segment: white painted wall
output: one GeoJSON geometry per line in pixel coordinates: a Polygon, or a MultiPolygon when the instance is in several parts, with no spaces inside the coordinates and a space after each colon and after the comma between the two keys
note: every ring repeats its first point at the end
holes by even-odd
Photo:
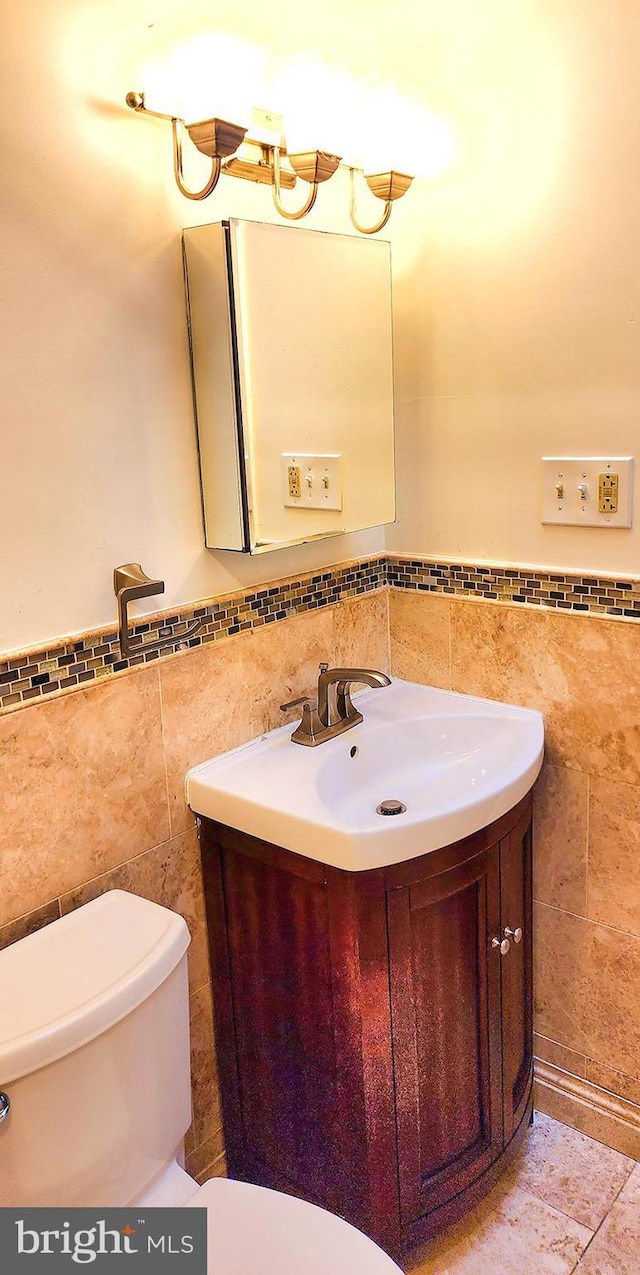
{"type": "MultiPolygon", "coordinates": [[[[537,517],[538,457],[546,452],[638,452],[640,257],[640,11],[636,0],[483,0],[450,0],[446,6],[399,0],[393,6],[362,0],[326,0],[318,34],[318,8],[287,0],[248,9],[220,0],[214,21],[277,51],[319,45],[338,50],[354,68],[418,82],[433,106],[453,118],[459,141],[458,160],[445,178],[415,187],[395,210],[389,227],[394,253],[400,520],[385,539],[396,550],[626,572],[638,571],[639,503],[631,532],[542,528],[537,517]]],[[[152,36],[201,28],[212,7],[203,0],[116,0],[0,0],[0,157],[3,193],[0,209],[0,458],[0,650],[9,650],[112,621],[111,571],[116,563],[134,559],[167,582],[167,606],[378,549],[384,538],[379,530],[253,560],[205,551],[202,542],[179,249],[180,227],[229,215],[275,221],[268,190],[226,180],[205,205],[190,204],[173,188],[169,126],[138,118],[121,104],[127,89],[137,88],[152,36]]],[[[344,185],[339,177],[322,191],[307,226],[349,232],[344,185]]]]}
{"type": "MultiPolygon", "coordinates": [[[[183,295],[180,227],[229,215],[276,221],[268,188],[226,179],[210,199],[198,205],[184,199],[173,185],[170,125],[138,117],[124,106],[125,92],[135,87],[148,50],[148,23],[163,9],[140,0],[23,0],[19,3],[0,4],[0,161],[3,192],[0,210],[0,455],[2,459],[2,498],[0,502],[0,651],[7,651],[115,621],[112,575],[114,565],[133,560],[166,582],[166,606],[376,551],[384,543],[381,529],[253,559],[204,549],[183,295]]],[[[309,226],[348,231],[346,191],[322,191],[309,226]]]]}
{"type": "MultiPolygon", "coordinates": [[[[623,573],[640,573],[640,142],[640,7],[635,0],[511,4],[502,28],[496,22],[500,5],[468,2],[469,15],[485,10],[485,31],[476,26],[475,55],[466,63],[453,31],[438,75],[444,93],[457,72],[458,104],[463,116],[477,110],[474,143],[445,181],[407,197],[405,225],[392,227],[397,302],[396,329],[400,499],[398,524],[386,534],[389,547],[406,552],[623,573]],[[632,530],[543,527],[539,520],[539,458],[543,455],[636,455],[635,515],[632,530]]],[[[442,30],[455,16],[441,6],[442,30]]]]}

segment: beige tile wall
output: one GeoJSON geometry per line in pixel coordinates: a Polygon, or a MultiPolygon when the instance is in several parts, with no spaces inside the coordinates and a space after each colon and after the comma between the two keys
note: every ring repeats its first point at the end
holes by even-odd
{"type": "Polygon", "coordinates": [[[536,790],[536,1049],[540,1058],[640,1104],[640,655],[640,628],[619,622],[411,592],[384,590],[163,660],[79,691],[0,716],[0,778],[4,816],[0,828],[0,946],[112,887],[130,889],[184,914],[193,937],[190,952],[194,1120],[188,1139],[188,1167],[197,1177],[221,1170],[223,1147],[211,1021],[212,1011],[200,866],[194,819],[184,802],[183,777],[188,767],[285,721],[278,704],[312,689],[319,660],[391,669],[398,676],[542,709],[547,725],[546,765],[536,790]]]}
{"type": "Polygon", "coordinates": [[[212,1026],[212,1008],[200,864],[194,819],[184,802],[183,779],[187,768],[285,721],[278,705],[313,689],[320,660],[389,669],[387,597],[385,589],[166,659],[80,690],[0,716],[0,788],[3,812],[0,828],[0,947],[111,888],[125,888],[172,908],[185,917],[193,937],[189,956],[194,1120],[187,1139],[187,1167],[195,1177],[206,1177],[223,1167],[223,1145],[212,1026]]]}
{"type": "Polygon", "coordinates": [[[484,601],[467,601],[432,595],[394,591],[390,595],[391,669],[396,675],[542,710],[546,721],[546,760],[535,801],[536,839],[535,885],[536,913],[536,1048],[540,1057],[636,1103],[640,1101],[640,627],[592,616],[569,615],[484,601]]]}

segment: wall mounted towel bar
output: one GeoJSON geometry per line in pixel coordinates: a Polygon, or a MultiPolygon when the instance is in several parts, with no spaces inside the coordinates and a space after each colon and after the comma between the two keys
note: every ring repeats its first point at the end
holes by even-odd
{"type": "Polygon", "coordinates": [[[147,643],[133,639],[130,635],[127,608],[131,600],[163,593],[165,588],[164,581],[148,577],[139,563],[130,563],[114,568],[114,590],[118,605],[119,643],[123,657],[129,658],[188,640],[201,628],[202,620],[196,620],[185,630],[178,634],[174,633],[147,643]]]}

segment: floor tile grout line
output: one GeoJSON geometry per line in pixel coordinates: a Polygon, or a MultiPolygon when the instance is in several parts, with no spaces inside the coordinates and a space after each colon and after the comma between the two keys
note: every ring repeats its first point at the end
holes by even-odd
{"type": "MultiPolygon", "coordinates": [[[[535,1197],[538,1201],[567,1219],[581,1226],[586,1230],[592,1232],[591,1236],[588,1242],[590,1244],[595,1232],[592,1227],[563,1208],[556,1204],[551,1204],[542,1196],[538,1194],[530,1185],[525,1188],[520,1188],[525,1192],[535,1197]]],[[[601,1224],[602,1223],[598,1223],[598,1228],[601,1224]]]]}
{"type": "MultiPolygon", "coordinates": [[[[633,1157],[625,1155],[621,1152],[616,1152],[624,1159],[629,1160],[631,1167],[628,1172],[627,1176],[615,1195],[603,1217],[596,1227],[593,1228],[557,1205],[552,1205],[543,1197],[539,1195],[533,1187],[528,1185],[524,1189],[547,1206],[554,1209],[564,1216],[589,1230],[593,1230],[592,1239],[603,1224],[620,1195],[627,1185],[636,1168],[640,1161],[636,1161],[633,1157]]],[[[598,1141],[579,1130],[575,1129],[574,1132],[581,1133],[583,1137],[587,1137],[591,1141],[598,1141]]],[[[521,1154],[526,1154],[526,1142],[525,1140],[521,1154]]],[[[573,1127],[567,1125],[566,1128],[573,1129],[573,1127]]],[[[535,1114],[540,1114],[536,1108],[535,1114]]],[[[616,1148],[608,1148],[612,1151],[616,1148]]],[[[564,1123],[560,1121],[556,1123],[564,1123]]]]}
{"type": "Polygon", "coordinates": [[[609,1215],[609,1210],[601,1221],[596,1229],[591,1236],[585,1247],[580,1255],[572,1273],[578,1272],[579,1268],[582,1263],[584,1258],[596,1237],[599,1233],[607,1219],[609,1215]]]}
{"type": "Polygon", "coordinates": [[[612,1210],[617,1203],[621,1195],[628,1183],[635,1169],[635,1164],[633,1164],[625,1181],[621,1186],[611,1203],[605,1214],[591,1236],[571,1273],[571,1275],[578,1271],[581,1263],[596,1237],[600,1233],[612,1210]]]}
{"type": "MultiPolygon", "coordinates": [[[[552,1204],[535,1190],[530,1184],[517,1188],[524,1194],[528,1194],[532,1196],[547,1208],[557,1213],[587,1230],[592,1233],[586,1247],[591,1243],[591,1240],[596,1232],[591,1226],[559,1206],[558,1204],[552,1204]]],[[[599,1223],[597,1229],[603,1223],[599,1223]]]]}
{"type": "MultiPolygon", "coordinates": [[[[614,1193],[600,1220],[594,1225],[587,1224],[562,1208],[556,1203],[551,1203],[536,1191],[536,1187],[528,1183],[520,1186],[519,1191],[558,1217],[572,1223],[583,1232],[583,1243],[585,1232],[588,1237],[580,1253],[566,1275],[580,1275],[585,1258],[596,1236],[600,1233],[611,1213],[620,1201],[640,1163],[633,1156],[622,1156],[628,1162],[624,1179],[614,1193]]],[[[404,1267],[404,1275],[423,1275],[423,1263],[404,1267]]],[[[495,1214],[499,1219],[503,1200],[501,1196],[489,1205],[489,1212],[495,1214]]],[[[433,1255],[425,1257],[430,1271],[433,1255]]],[[[455,1259],[450,1275],[459,1269],[455,1259]]],[[[541,1275],[537,1265],[531,1275],[541,1275]]],[[[447,1253],[440,1254],[440,1261],[447,1259],[447,1253]]],[[[590,1143],[596,1144],[595,1140],[584,1134],[590,1143]]],[[[446,1275],[445,1271],[439,1269],[439,1275],[446,1275]]],[[[522,1151],[526,1155],[526,1140],[522,1151]]],[[[567,1126],[567,1131],[571,1130],[571,1126],[567,1126]]],[[[574,1130],[576,1134],[582,1131],[574,1130]]],[[[492,1270],[492,1275],[498,1274],[492,1270]]],[[[560,1124],[564,1122],[553,1122],[560,1124]]],[[[490,1202],[486,1200],[485,1205],[490,1202]]],[[[512,1184],[517,1187],[517,1183],[512,1184]]]]}
{"type": "MultiPolygon", "coordinates": [[[[608,1216],[609,1209],[595,1230],[585,1223],[557,1205],[550,1202],[536,1192],[535,1188],[529,1184],[519,1187],[515,1181],[512,1185],[524,1196],[531,1196],[546,1209],[563,1217],[586,1230],[590,1235],[586,1245],[578,1259],[576,1264],[566,1275],[573,1275],[577,1268],[577,1264],[582,1260],[582,1256],[587,1250],[596,1234],[608,1216]]],[[[484,1204],[487,1208],[487,1215],[493,1214],[497,1218],[501,1218],[501,1206],[504,1202],[502,1196],[493,1204],[488,1204],[487,1200],[480,1202],[480,1207],[484,1204]]],[[[420,1275],[420,1268],[413,1266],[404,1271],[403,1275],[420,1275]]],[[[620,1189],[622,1192],[628,1178],[620,1189]]],[[[610,1207],[617,1201],[618,1194],[615,1199],[610,1207]]],[[[444,1271],[442,1275],[448,1275],[444,1271]]],[[[453,1226],[458,1225],[454,1222],[453,1226]]]]}
{"type": "MultiPolygon", "coordinates": [[[[608,1212],[594,1231],[584,1223],[556,1205],[551,1204],[533,1190],[530,1186],[518,1188],[522,1194],[531,1196],[539,1203],[553,1212],[580,1226],[585,1230],[591,1233],[586,1245],[577,1259],[576,1263],[565,1275],[574,1275],[582,1258],[591,1244],[596,1234],[608,1216],[608,1212]]],[[[487,1210],[487,1214],[492,1214],[498,1218],[502,1216],[500,1212],[500,1205],[501,1201],[497,1201],[495,1205],[490,1205],[487,1210]]],[[[421,1275],[420,1266],[412,1266],[403,1270],[403,1275],[421,1275]]],[[[447,1271],[443,1271],[441,1275],[447,1275],[447,1271]]]]}

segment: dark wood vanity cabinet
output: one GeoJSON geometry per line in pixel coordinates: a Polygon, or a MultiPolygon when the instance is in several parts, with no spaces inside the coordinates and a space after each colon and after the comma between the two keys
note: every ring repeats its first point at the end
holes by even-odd
{"type": "Polygon", "coordinates": [[[392,867],[357,873],[335,869],[203,819],[200,827],[214,988],[218,1058],[229,1175],[306,1197],[348,1219],[396,1255],[429,1236],[473,1205],[493,1184],[522,1141],[532,1110],[531,796],[507,815],[464,841],[392,867]],[[523,932],[502,951],[506,930],[523,932]]]}

